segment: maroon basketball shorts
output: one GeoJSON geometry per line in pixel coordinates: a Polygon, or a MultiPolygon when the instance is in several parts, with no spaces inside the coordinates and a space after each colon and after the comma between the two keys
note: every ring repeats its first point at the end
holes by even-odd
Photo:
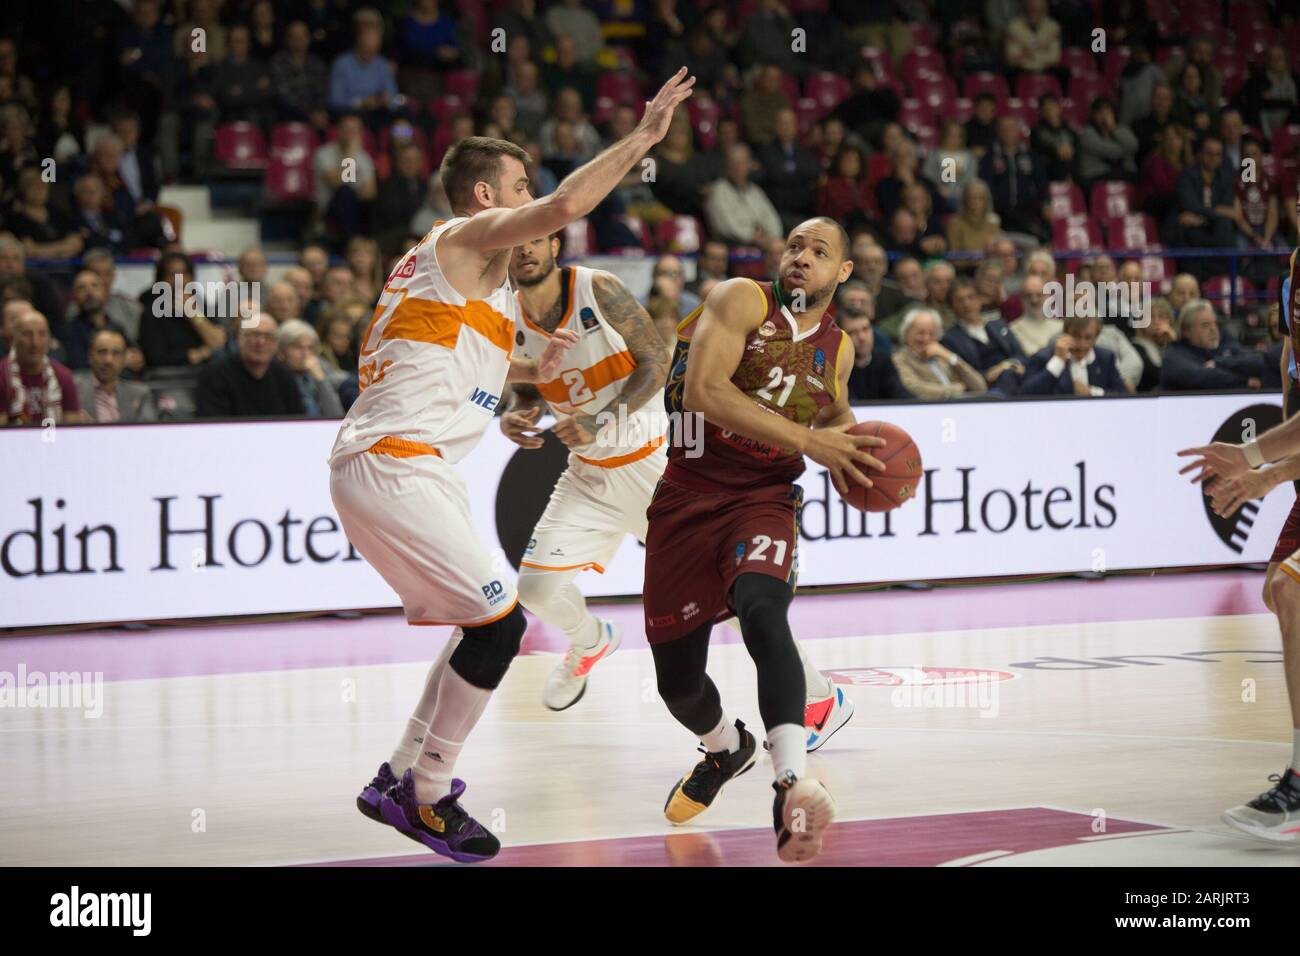
{"type": "Polygon", "coordinates": [[[798,485],[782,484],[757,489],[701,493],[663,479],[658,486],[647,511],[648,525],[643,599],[647,637],[651,645],[676,640],[706,623],[716,623],[733,615],[728,601],[734,580],[743,573],[760,573],[794,584],[797,565],[798,513],[803,491],[798,485]]]}
{"type": "Polygon", "coordinates": [[[1270,563],[1282,562],[1300,549],[1300,494],[1298,494],[1285,521],[1270,559],[1270,563]]]}

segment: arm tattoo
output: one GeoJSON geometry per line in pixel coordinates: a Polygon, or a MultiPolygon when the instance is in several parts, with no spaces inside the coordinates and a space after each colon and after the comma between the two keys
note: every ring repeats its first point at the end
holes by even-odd
{"type": "Polygon", "coordinates": [[[545,408],[545,402],[536,386],[529,383],[517,382],[511,384],[512,392],[507,411],[521,411],[536,407],[545,408]]]}
{"type": "MultiPolygon", "coordinates": [[[[640,408],[656,392],[663,387],[668,371],[669,356],[662,336],[645,310],[617,278],[607,272],[595,272],[592,284],[597,303],[605,319],[623,338],[636,364],[636,368],[627,378],[619,395],[615,396],[601,411],[614,410],[621,405],[626,406],[628,413],[640,408]]],[[[600,412],[577,416],[579,423],[594,435],[598,429],[596,420],[600,412]]]]}

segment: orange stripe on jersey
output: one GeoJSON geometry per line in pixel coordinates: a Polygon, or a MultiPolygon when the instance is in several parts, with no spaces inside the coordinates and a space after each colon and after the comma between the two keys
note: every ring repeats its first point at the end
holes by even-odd
{"type": "Polygon", "coordinates": [[[604,459],[594,459],[574,454],[578,459],[586,463],[603,468],[615,468],[641,460],[647,457],[664,444],[666,437],[661,436],[636,450],[627,454],[604,459]]]}
{"type": "Polygon", "coordinates": [[[454,349],[463,325],[470,328],[504,351],[510,352],[512,328],[509,321],[481,300],[470,301],[461,306],[426,299],[406,298],[397,307],[383,328],[381,340],[400,340],[422,342],[454,349]]]}
{"type": "MultiPolygon", "coordinates": [[[[581,371],[586,388],[593,393],[630,375],[636,369],[637,364],[629,351],[625,350],[609,356],[581,371]]],[[[569,403],[570,386],[558,378],[536,386],[541,395],[549,402],[569,403]]]]}
{"type": "Polygon", "coordinates": [[[381,439],[367,449],[370,454],[381,454],[401,458],[415,457],[427,455],[442,456],[437,448],[424,443],[396,437],[389,436],[381,439]]]}

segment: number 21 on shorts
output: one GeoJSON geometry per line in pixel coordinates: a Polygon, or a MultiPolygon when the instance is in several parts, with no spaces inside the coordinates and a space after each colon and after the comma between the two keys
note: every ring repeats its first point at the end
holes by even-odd
{"type": "Polygon", "coordinates": [[[752,547],[748,555],[748,560],[771,560],[779,566],[784,564],[788,543],[784,540],[773,540],[768,536],[759,534],[753,537],[751,542],[752,547]],[[769,549],[771,553],[769,559],[769,549]]]}

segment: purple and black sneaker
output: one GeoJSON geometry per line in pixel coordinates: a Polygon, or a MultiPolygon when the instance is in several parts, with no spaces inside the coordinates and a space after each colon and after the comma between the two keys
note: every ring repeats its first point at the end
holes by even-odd
{"type": "Polygon", "coordinates": [[[363,790],[357,798],[357,807],[364,815],[377,822],[387,823],[380,810],[380,804],[383,794],[389,789],[399,783],[388,762],[384,762],[380,766],[376,775],[373,779],[363,790]]]}
{"type": "Polygon", "coordinates": [[[383,819],[399,831],[437,853],[459,862],[479,862],[496,856],[500,849],[500,842],[465,811],[458,801],[467,788],[463,780],[453,779],[450,793],[432,804],[421,804],[416,801],[412,772],[407,770],[398,784],[385,792],[380,804],[383,819]]]}

